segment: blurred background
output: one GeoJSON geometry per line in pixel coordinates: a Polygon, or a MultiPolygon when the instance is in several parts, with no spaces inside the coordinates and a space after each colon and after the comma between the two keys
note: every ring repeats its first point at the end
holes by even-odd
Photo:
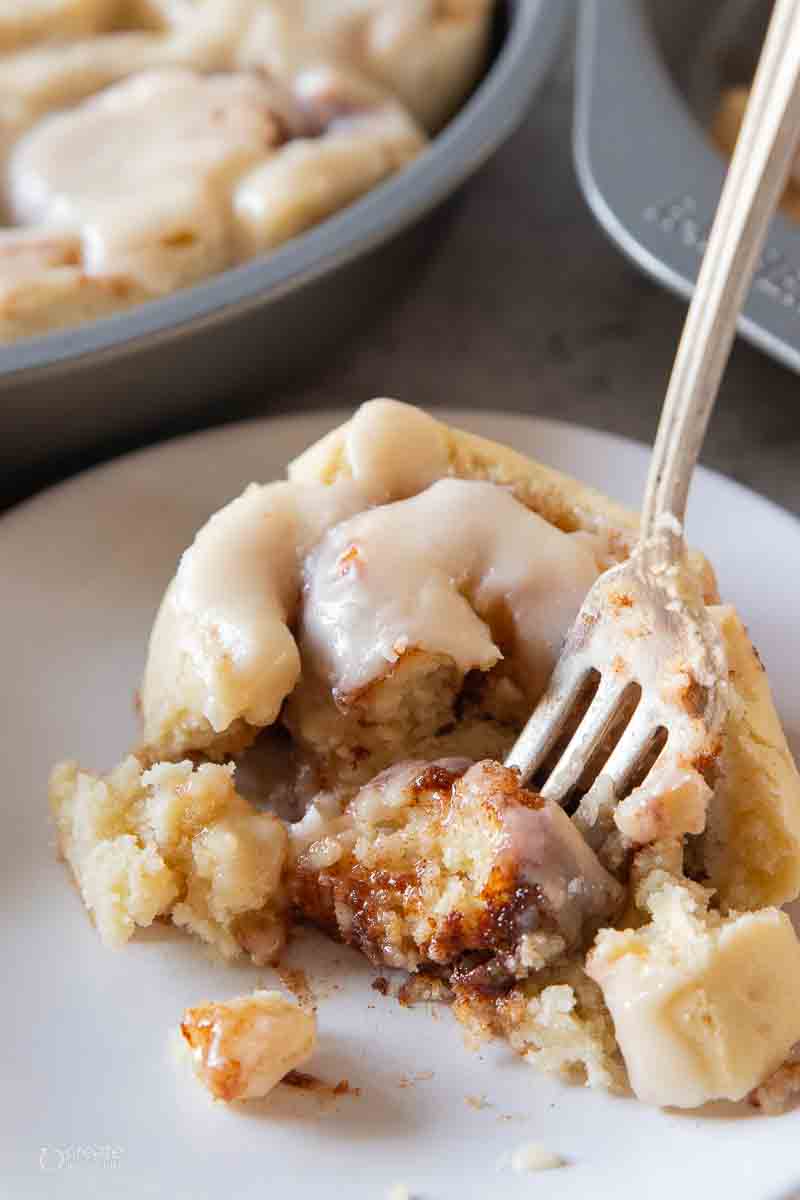
{"type": "MultiPolygon", "coordinates": [[[[163,420],[155,432],[104,439],[102,446],[55,456],[37,467],[5,472],[0,484],[0,503],[6,505],[91,464],[136,447],[213,424],[275,413],[351,407],[374,395],[390,395],[419,405],[502,409],[553,417],[649,442],[652,438],[685,310],[685,303],[639,270],[597,224],[578,183],[572,149],[575,81],[575,14],[569,0],[549,0],[571,10],[555,63],[520,127],[434,223],[390,301],[365,318],[357,331],[310,361],[279,389],[265,389],[254,383],[223,390],[188,415],[163,420]]],[[[704,451],[704,461],[799,514],[800,387],[795,372],[739,338],[735,347],[704,451]]],[[[626,4],[627,0],[594,0],[596,9],[626,4]]],[[[635,152],[622,132],[621,152],[635,152]]],[[[658,123],[650,132],[658,156],[658,123]]],[[[678,21],[683,3],[668,6],[678,21]]]]}

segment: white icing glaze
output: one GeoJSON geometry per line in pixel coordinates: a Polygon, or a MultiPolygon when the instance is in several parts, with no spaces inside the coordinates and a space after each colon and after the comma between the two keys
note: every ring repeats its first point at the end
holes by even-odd
{"type": "Polygon", "coordinates": [[[560,806],[550,801],[544,801],[538,806],[526,807],[515,795],[511,801],[498,789],[487,786],[485,764],[478,763],[467,771],[455,787],[456,798],[479,804],[484,796],[496,810],[503,832],[503,847],[498,857],[521,879],[534,888],[558,923],[560,932],[572,943],[577,940],[585,924],[607,918],[619,906],[623,894],[620,885],[604,868],[573,822],[560,806]]]}
{"type": "Polygon", "coordinates": [[[17,143],[9,158],[7,197],[12,219],[25,226],[69,229],[81,242],[80,266],[88,277],[128,279],[151,296],[169,292],[283,242],[353,200],[414,157],[424,145],[422,135],[405,112],[370,86],[331,68],[322,67],[298,76],[293,93],[254,74],[202,75],[180,68],[141,72],[72,108],[44,119],[17,143]]]}
{"type": "Polygon", "coordinates": [[[510,626],[512,644],[506,647],[525,687],[533,694],[542,687],[563,636],[599,570],[587,542],[553,528],[496,485],[444,479],[412,498],[399,501],[449,467],[442,428],[426,414],[392,401],[377,401],[361,407],[350,424],[345,454],[354,476],[329,485],[285,482],[251,488],[209,520],[183,558],[154,625],[143,692],[146,739],[155,742],[180,713],[200,715],[219,733],[240,718],[258,727],[270,724],[300,677],[301,658],[291,630],[298,617],[304,559],[303,641],[305,656],[341,692],[351,691],[386,673],[405,647],[415,645],[451,656],[462,670],[491,667],[502,655],[484,616],[510,626]],[[361,562],[342,572],[341,557],[356,542],[361,562]]]}
{"type": "Polygon", "coordinates": [[[84,103],[80,108],[50,117],[19,143],[10,160],[10,201],[13,217],[22,224],[73,225],[84,232],[88,273],[131,275],[154,292],[165,291],[228,261],[227,203],[230,183],[284,139],[275,90],[251,76],[204,76],[177,70],[142,73],[84,103]]]}
{"type": "Polygon", "coordinates": [[[0,257],[0,340],[10,340],[105,314],[190,285],[253,256],[271,250],[349,204],[407,164],[426,144],[418,119],[436,124],[455,108],[478,73],[485,50],[492,0],[463,0],[452,6],[424,0],[21,0],[9,0],[0,10],[0,162],[4,163],[2,218],[50,236],[54,227],[79,240],[80,252],[68,273],[45,257],[29,258],[22,280],[0,257]]]}
{"type": "Polygon", "coordinates": [[[391,399],[376,399],[360,408],[349,429],[346,444],[347,462],[354,479],[377,502],[404,499],[417,493],[448,474],[449,456],[444,427],[424,411],[391,399]]]}
{"type": "MultiPolygon", "coordinates": [[[[134,26],[74,39],[52,36],[48,19],[50,36],[26,46],[22,37],[17,38],[21,48],[0,58],[0,132],[17,136],[40,117],[75,104],[103,88],[141,72],[172,67],[189,68],[199,72],[224,71],[233,68],[235,52],[258,0],[139,0],[138,11],[140,22],[134,26]]],[[[111,14],[132,16],[129,4],[117,0],[111,14]]],[[[106,21],[102,28],[109,29],[112,22],[106,21]]]]}
{"type": "Polygon", "coordinates": [[[322,136],[296,138],[245,176],[236,188],[232,199],[239,259],[276,247],[353,201],[414,158],[425,145],[419,129],[404,110],[356,77],[324,65],[307,71],[295,78],[293,92],[299,111],[309,114],[322,136]]]}
{"type": "Polygon", "coordinates": [[[356,55],[360,38],[373,10],[382,0],[268,0],[259,6],[251,21],[238,53],[239,62],[246,66],[261,65],[280,77],[286,77],[310,64],[343,59],[352,63],[356,55]]]}
{"type": "MultiPolygon", "coordinates": [[[[201,716],[219,733],[240,717],[258,726],[271,724],[300,675],[299,653],[287,624],[295,620],[300,593],[302,559],[328,527],[374,502],[397,496],[404,496],[427,481],[413,461],[395,453],[398,465],[385,481],[381,470],[392,458],[391,446],[418,445],[424,458],[425,434],[438,445],[441,435],[437,422],[413,407],[392,401],[377,401],[361,406],[350,424],[347,452],[354,465],[354,480],[343,479],[334,485],[282,483],[251,487],[209,520],[185,554],[163,601],[152,632],[142,695],[146,741],[157,741],[182,713],[201,716]]],[[[428,455],[429,470],[436,468],[428,455]]]]}
{"type": "Polygon", "coordinates": [[[466,86],[476,77],[486,51],[493,0],[461,0],[456,4],[444,4],[436,0],[292,0],[267,0],[255,15],[239,48],[240,63],[263,65],[278,77],[286,77],[307,65],[327,60],[355,67],[394,92],[426,127],[432,130],[443,122],[457,105],[466,86]]]}
{"type": "Polygon", "coordinates": [[[416,648],[450,657],[464,675],[471,669],[489,670],[507,653],[522,684],[531,696],[539,695],[554,664],[561,643],[599,569],[587,544],[558,530],[519,503],[508,491],[490,483],[445,479],[411,499],[363,513],[331,530],[308,561],[301,637],[304,656],[322,672],[342,700],[385,674],[406,649],[416,648]]]}
{"type": "MultiPolygon", "coordinates": [[[[189,657],[205,688],[203,715],[218,732],[240,717],[257,726],[271,724],[300,675],[300,657],[288,624],[295,619],[299,593],[301,559],[328,526],[363,506],[364,500],[356,487],[346,481],[333,487],[277,483],[261,487],[254,485],[209,520],[182,559],[176,578],[165,600],[166,617],[175,646],[189,657]]],[[[157,674],[145,680],[148,692],[170,687],[166,673],[158,670],[159,656],[152,653],[159,645],[170,662],[170,647],[161,640],[157,624],[150,656],[157,674]]]]}

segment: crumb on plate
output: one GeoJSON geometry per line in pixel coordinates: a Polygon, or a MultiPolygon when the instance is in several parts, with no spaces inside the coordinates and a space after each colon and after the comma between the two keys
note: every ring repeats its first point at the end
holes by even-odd
{"type": "Polygon", "coordinates": [[[181,1031],[192,1052],[193,1065],[196,1075],[215,1098],[229,1102],[263,1097],[282,1079],[310,1057],[316,1045],[316,1017],[277,991],[258,991],[221,1003],[208,1003],[186,1010],[181,1025],[181,1031]]]}
{"type": "Polygon", "coordinates": [[[511,1167],[516,1173],[535,1172],[560,1168],[566,1165],[565,1160],[559,1155],[550,1151],[539,1143],[531,1142],[518,1147],[511,1155],[511,1167]]]}

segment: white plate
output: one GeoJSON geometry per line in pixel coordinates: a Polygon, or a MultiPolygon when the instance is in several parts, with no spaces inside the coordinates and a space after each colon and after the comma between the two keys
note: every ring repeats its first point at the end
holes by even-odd
{"type": "MultiPolygon", "coordinates": [[[[271,972],[212,963],[199,946],[169,930],[150,931],[118,953],[103,949],[55,855],[44,795],[52,761],[70,755],[93,767],[108,768],[135,739],[133,700],[153,611],[181,550],[206,516],[250,481],[279,475],[286,461],[335,422],[330,413],[242,425],[182,440],[118,461],[46,493],[0,521],[0,657],[4,678],[2,744],[4,826],[0,856],[6,970],[0,995],[0,1174],[10,1195],[46,1197],[292,1198],[336,1194],[346,1200],[380,1200],[396,1182],[425,1200],[597,1196],[665,1198],[706,1194],[733,1200],[786,1200],[800,1192],[800,1111],[772,1119],[737,1115],[724,1107],[699,1115],[666,1114],[541,1077],[500,1045],[470,1054],[447,1011],[405,1010],[369,988],[373,973],[355,954],[305,933],[292,954],[307,965],[320,1000],[321,1051],[312,1070],[331,1083],[345,1077],[362,1092],[332,1101],[282,1087],[264,1102],[236,1109],[212,1104],[175,1056],[171,1034],[186,1004],[231,995],[274,977],[271,972]],[[568,1158],[569,1166],[538,1176],[519,1176],[500,1164],[512,1149],[533,1139],[568,1158]],[[471,1108],[466,1097],[485,1097],[487,1107],[471,1108]]],[[[702,471],[694,486],[689,532],[718,564],[723,594],[737,601],[765,660],[789,731],[800,733],[794,620],[800,588],[800,524],[766,501],[717,475],[702,471]]],[[[471,413],[457,418],[464,426],[508,442],[635,504],[647,463],[644,448],[595,432],[514,416],[471,413]]]]}

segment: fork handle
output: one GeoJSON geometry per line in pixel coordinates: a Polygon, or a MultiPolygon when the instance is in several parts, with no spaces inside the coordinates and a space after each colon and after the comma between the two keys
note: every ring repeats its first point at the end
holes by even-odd
{"type": "Polygon", "coordinates": [[[770,222],[779,201],[800,136],[800,0],[777,0],[763,47],[740,135],[725,181],[672,370],[656,438],[643,504],[641,540],[654,537],[661,517],[668,513],[683,523],[690,482],[734,338],[738,316],[748,291],[770,222]]]}

